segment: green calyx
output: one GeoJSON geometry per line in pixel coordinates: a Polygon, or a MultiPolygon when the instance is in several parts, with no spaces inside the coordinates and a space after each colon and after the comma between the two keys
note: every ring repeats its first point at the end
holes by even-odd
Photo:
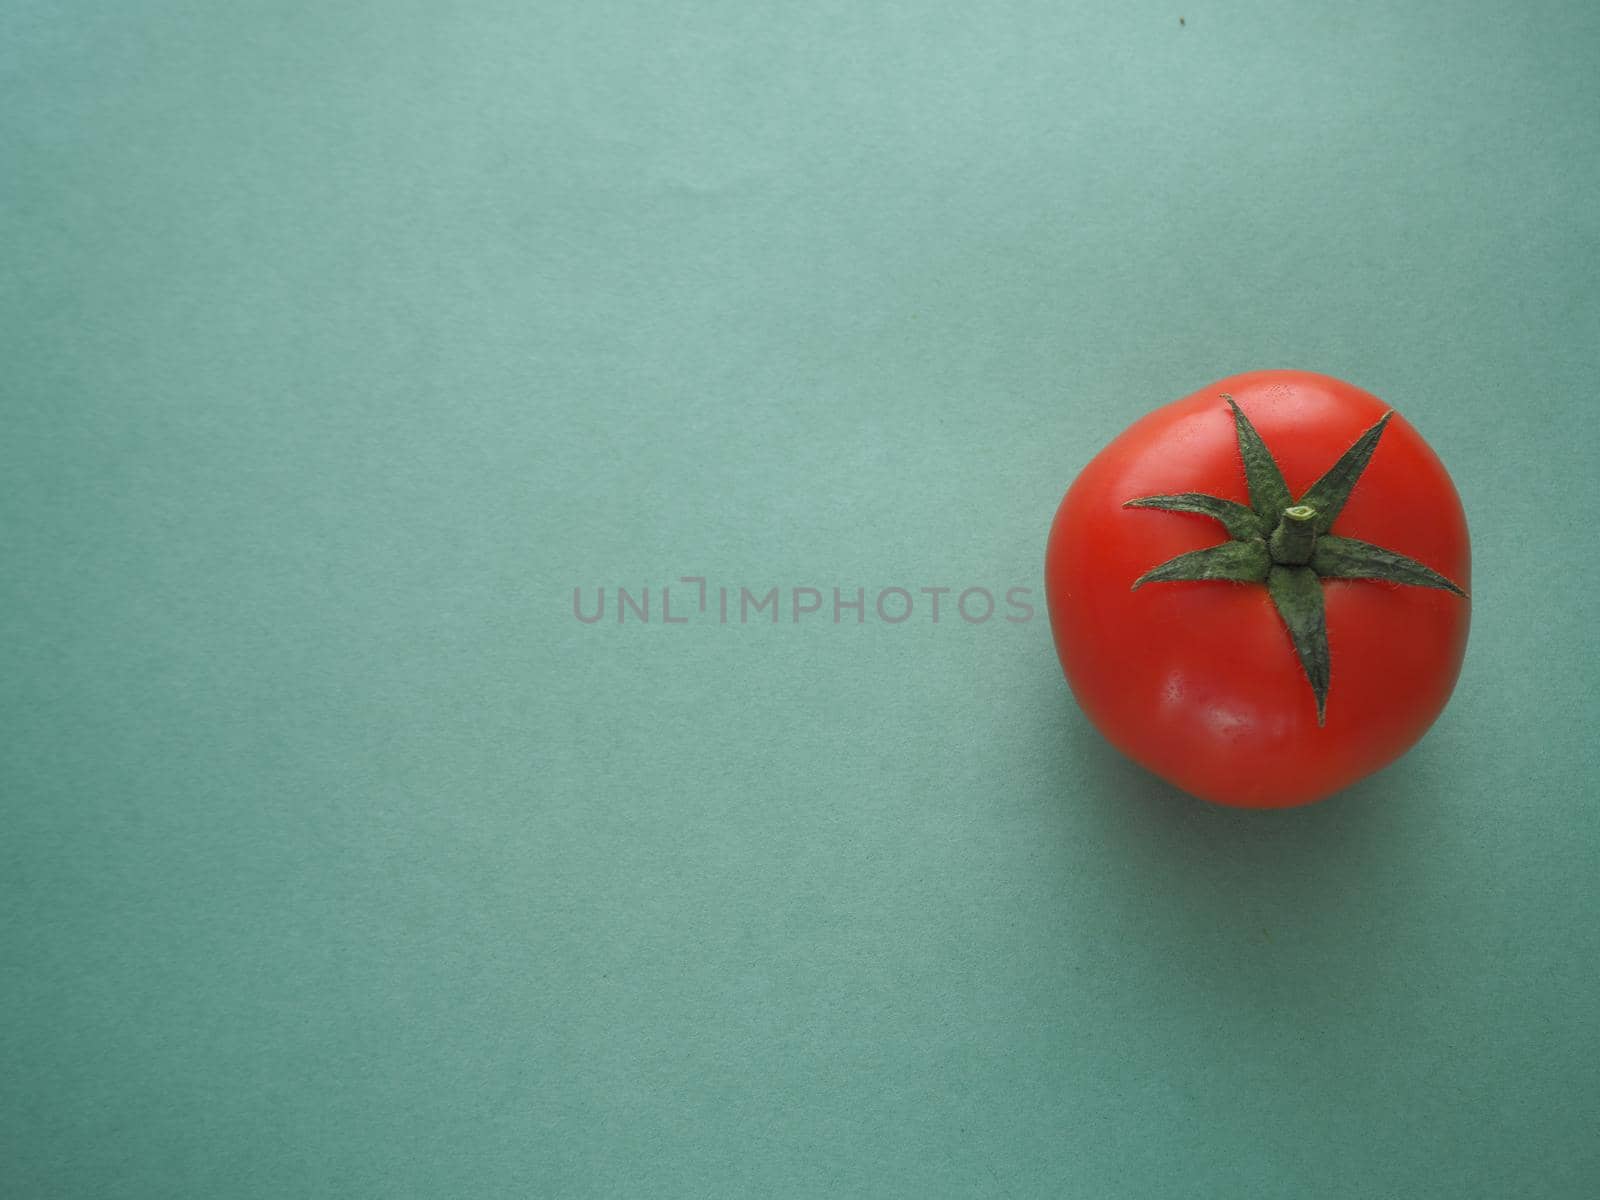
{"type": "Polygon", "coordinates": [[[1180,555],[1151,569],[1132,584],[1134,590],[1148,583],[1180,581],[1221,581],[1265,585],[1289,633],[1316,700],[1318,725],[1324,724],[1331,671],[1321,580],[1330,578],[1363,579],[1446,590],[1465,597],[1460,586],[1425,565],[1395,551],[1329,532],[1372,456],[1393,413],[1387,413],[1297,500],[1291,497],[1279,467],[1252,424],[1230,395],[1223,395],[1233,414],[1251,505],[1197,493],[1143,497],[1126,502],[1125,507],[1201,514],[1219,521],[1232,539],[1219,545],[1180,555]]]}

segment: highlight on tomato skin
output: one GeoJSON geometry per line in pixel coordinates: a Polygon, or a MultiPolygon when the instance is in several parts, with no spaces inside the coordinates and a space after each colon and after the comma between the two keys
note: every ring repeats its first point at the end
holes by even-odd
{"type": "Polygon", "coordinates": [[[1183,791],[1218,804],[1258,808],[1291,807],[1325,798],[1393,762],[1420,739],[1443,710],[1459,677],[1470,624],[1470,540],[1459,496],[1439,457],[1396,407],[1349,383],[1310,372],[1268,369],[1223,379],[1143,416],[1094,457],[1068,489],[1050,529],[1045,562],[1047,604],[1057,652],[1071,693],[1093,724],[1118,750],[1183,791]]]}

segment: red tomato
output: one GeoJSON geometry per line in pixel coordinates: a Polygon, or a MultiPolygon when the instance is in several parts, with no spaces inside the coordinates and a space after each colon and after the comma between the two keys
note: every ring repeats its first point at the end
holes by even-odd
{"type": "Polygon", "coordinates": [[[1288,807],[1321,799],[1395,760],[1423,735],[1447,703],[1461,668],[1471,618],[1468,598],[1444,587],[1470,588],[1470,541],[1460,501],[1447,471],[1420,435],[1398,415],[1389,421],[1324,537],[1329,544],[1385,547],[1445,577],[1440,585],[1312,575],[1325,619],[1325,722],[1319,723],[1318,696],[1284,616],[1263,582],[1205,578],[1133,584],[1167,559],[1231,540],[1220,521],[1196,512],[1124,507],[1129,500],[1198,492],[1251,504],[1230,395],[1281,469],[1289,494],[1302,498],[1389,410],[1378,398],[1339,379],[1275,369],[1228,378],[1146,415],[1090,461],[1065,495],[1050,532],[1046,558],[1046,589],[1053,634],[1068,684],[1086,714],[1114,746],[1172,784],[1208,801],[1244,807],[1288,807]]]}

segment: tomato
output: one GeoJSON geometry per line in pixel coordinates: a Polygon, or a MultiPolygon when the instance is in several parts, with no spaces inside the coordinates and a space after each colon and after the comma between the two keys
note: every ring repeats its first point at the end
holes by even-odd
{"type": "Polygon", "coordinates": [[[1459,676],[1470,624],[1470,547],[1465,515],[1449,474],[1419,433],[1374,396],[1337,378],[1274,369],[1233,376],[1152,412],[1128,428],[1088,464],[1066,493],[1050,530],[1045,564],[1048,608],[1057,651],[1071,691],[1092,723],[1122,752],[1178,788],[1211,802],[1253,808],[1288,807],[1321,799],[1394,761],[1420,738],[1442,711],[1459,676]]]}

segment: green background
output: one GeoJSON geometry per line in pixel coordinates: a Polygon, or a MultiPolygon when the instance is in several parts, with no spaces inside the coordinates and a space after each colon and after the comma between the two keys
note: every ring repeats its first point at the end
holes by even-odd
{"type": "Polygon", "coordinates": [[[1594,532],[1600,325],[1600,12],[1592,4],[988,4],[7,2],[0,18],[0,718],[0,1192],[8,1197],[899,1196],[1594,1196],[1600,1186],[1594,532]],[[689,574],[748,588],[1034,587],[1050,516],[1075,471],[1135,416],[1226,374],[1263,365],[1325,370],[1383,395],[1427,435],[1457,478],[1475,537],[1474,635],[1456,699],[1401,763],[1320,807],[1252,816],[1191,802],[1107,750],[1069,699],[1044,622],[906,622],[661,625],[659,588],[689,574]],[[651,624],[574,621],[573,586],[652,589],[651,624]]]}

